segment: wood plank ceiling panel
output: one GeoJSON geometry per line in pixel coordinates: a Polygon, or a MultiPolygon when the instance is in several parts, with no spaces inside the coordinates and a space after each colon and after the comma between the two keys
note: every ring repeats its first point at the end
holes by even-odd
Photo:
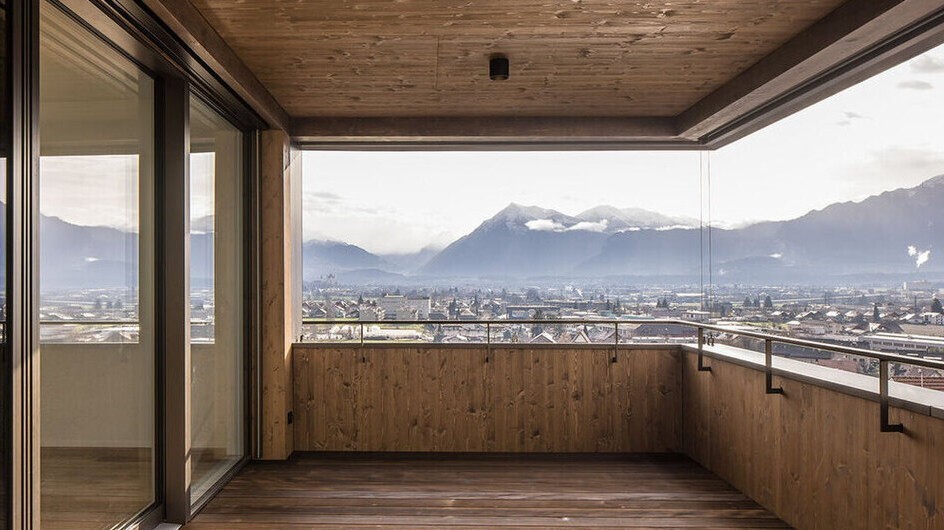
{"type": "Polygon", "coordinates": [[[191,0],[198,9],[292,116],[381,117],[426,116],[454,117],[491,116],[676,116],[840,5],[843,0],[717,0],[645,1],[579,0],[331,0],[191,0]],[[488,56],[501,52],[511,59],[511,79],[502,83],[487,79],[488,56]]]}

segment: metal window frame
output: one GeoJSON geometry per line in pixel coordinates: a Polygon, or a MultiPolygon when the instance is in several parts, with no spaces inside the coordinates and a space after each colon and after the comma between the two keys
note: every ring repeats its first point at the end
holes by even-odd
{"type": "Polygon", "coordinates": [[[9,528],[39,528],[39,473],[39,412],[35,398],[39,385],[38,330],[33,324],[38,314],[37,262],[30,259],[38,240],[38,198],[34,177],[38,169],[38,69],[39,3],[35,0],[10,0],[8,4],[8,24],[7,41],[9,58],[8,99],[11,134],[8,167],[6,222],[7,240],[7,341],[11,368],[9,385],[11,414],[9,426],[11,443],[10,504],[9,528]]]}
{"type": "MultiPolygon", "coordinates": [[[[189,115],[189,95],[193,96],[209,107],[232,126],[239,130],[242,137],[242,169],[243,245],[245,265],[243,272],[243,322],[251,325],[244,325],[243,334],[244,351],[242,360],[243,402],[243,455],[230,466],[198,499],[191,500],[189,489],[187,495],[188,510],[186,521],[171,521],[181,524],[191,519],[205,507],[219,492],[252,458],[254,433],[258,432],[258,426],[253,423],[253,411],[257,401],[252,375],[258,359],[260,331],[257,320],[259,312],[257,291],[258,285],[257,278],[258,270],[256,244],[258,240],[257,193],[258,178],[255,133],[251,123],[245,120],[245,116],[235,112],[213,92],[208,92],[205,86],[190,85],[187,102],[189,115]]],[[[189,118],[187,124],[187,150],[189,166],[189,118]]],[[[190,388],[188,360],[187,393],[190,388]]],[[[189,207],[186,217],[189,231],[189,207]]],[[[189,191],[189,169],[186,186],[189,191]]],[[[189,204],[189,192],[187,198],[189,204]]]]}

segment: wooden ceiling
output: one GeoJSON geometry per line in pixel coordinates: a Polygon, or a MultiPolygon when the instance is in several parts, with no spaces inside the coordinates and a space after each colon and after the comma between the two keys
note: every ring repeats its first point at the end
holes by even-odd
{"type": "Polygon", "coordinates": [[[677,116],[840,5],[843,0],[688,0],[673,1],[546,0],[190,0],[282,106],[293,117],[328,117],[632,116],[636,117],[677,116]],[[511,61],[511,79],[499,82],[488,80],[487,61],[492,53],[505,53],[511,61]]]}
{"type": "Polygon", "coordinates": [[[314,147],[450,149],[560,148],[717,148],[944,41],[944,3],[940,0],[682,0],[672,1],[559,0],[140,0],[199,60],[273,128],[289,131],[296,142],[314,147]],[[488,58],[497,52],[510,57],[511,78],[492,82],[487,75],[488,58]]]}

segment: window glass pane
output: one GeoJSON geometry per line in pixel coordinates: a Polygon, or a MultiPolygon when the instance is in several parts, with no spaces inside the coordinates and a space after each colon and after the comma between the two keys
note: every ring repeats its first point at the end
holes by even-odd
{"type": "MultiPolygon", "coordinates": [[[[730,229],[714,231],[713,257],[718,291],[742,325],[787,336],[918,357],[938,358],[944,355],[944,263],[940,253],[944,245],[944,144],[941,129],[944,116],[944,46],[938,46],[712,153],[712,206],[717,224],[730,229]]],[[[879,363],[821,350],[777,344],[772,353],[806,362],[877,377],[879,363]]],[[[895,382],[928,388],[942,388],[944,373],[922,367],[892,364],[890,374],[895,382]]],[[[730,343],[763,351],[763,343],[732,336],[730,343]]]]}
{"type": "Polygon", "coordinates": [[[191,429],[192,439],[191,462],[191,497],[196,502],[244,453],[243,389],[244,345],[244,273],[243,172],[243,134],[196,97],[191,97],[190,120],[191,152],[190,165],[191,265],[191,429]]]}
{"type": "MultiPolygon", "coordinates": [[[[691,151],[343,151],[313,150],[303,152],[302,249],[302,341],[320,342],[555,343],[615,343],[618,332],[613,324],[579,325],[524,324],[519,320],[638,320],[656,318],[706,318],[710,302],[706,247],[704,182],[708,167],[702,153],[691,151]],[[414,321],[440,321],[436,324],[408,324],[414,321]],[[495,321],[488,327],[474,321],[495,321]]],[[[628,325],[619,325],[619,342],[693,341],[693,329],[680,326],[628,325]]]]}
{"type": "Polygon", "coordinates": [[[154,105],[154,81],[116,51],[84,29],[50,3],[42,3],[40,78],[40,272],[42,528],[109,528],[138,514],[154,501],[155,380],[154,315],[154,105]]]}

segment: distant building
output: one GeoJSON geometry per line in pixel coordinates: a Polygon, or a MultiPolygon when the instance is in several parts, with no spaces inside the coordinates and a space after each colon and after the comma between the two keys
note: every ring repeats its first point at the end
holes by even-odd
{"type": "Polygon", "coordinates": [[[706,311],[698,310],[688,310],[683,313],[682,316],[683,319],[696,322],[703,322],[708,321],[711,315],[710,312],[706,311]]]}
{"type": "Polygon", "coordinates": [[[560,308],[552,305],[510,305],[506,306],[506,311],[509,319],[519,319],[523,320],[532,319],[540,319],[543,314],[543,318],[556,318],[560,316],[560,308]]]}
{"type": "Polygon", "coordinates": [[[925,312],[920,314],[921,320],[924,324],[935,325],[944,325],[944,314],[933,312],[925,312]]]}
{"type": "Polygon", "coordinates": [[[644,337],[690,337],[694,335],[691,327],[683,324],[659,324],[653,323],[651,324],[643,324],[638,326],[634,333],[635,336],[644,337]]]}
{"type": "Polygon", "coordinates": [[[407,297],[400,295],[385,295],[377,300],[377,304],[384,312],[384,318],[387,320],[428,320],[431,309],[431,299],[428,297],[407,297]]]}
{"type": "Polygon", "coordinates": [[[556,342],[552,336],[547,332],[542,332],[531,339],[529,343],[536,344],[555,344],[556,342]]]}
{"type": "Polygon", "coordinates": [[[922,292],[927,291],[932,291],[934,288],[931,282],[924,280],[914,280],[903,283],[903,290],[913,292],[918,291],[922,292]]]}
{"type": "Polygon", "coordinates": [[[380,307],[364,305],[359,308],[358,318],[362,321],[377,321],[384,320],[384,309],[380,307]]]}
{"type": "Polygon", "coordinates": [[[863,336],[858,339],[870,349],[879,351],[915,355],[944,354],[944,338],[919,335],[909,335],[893,333],[877,333],[863,336]]]}

